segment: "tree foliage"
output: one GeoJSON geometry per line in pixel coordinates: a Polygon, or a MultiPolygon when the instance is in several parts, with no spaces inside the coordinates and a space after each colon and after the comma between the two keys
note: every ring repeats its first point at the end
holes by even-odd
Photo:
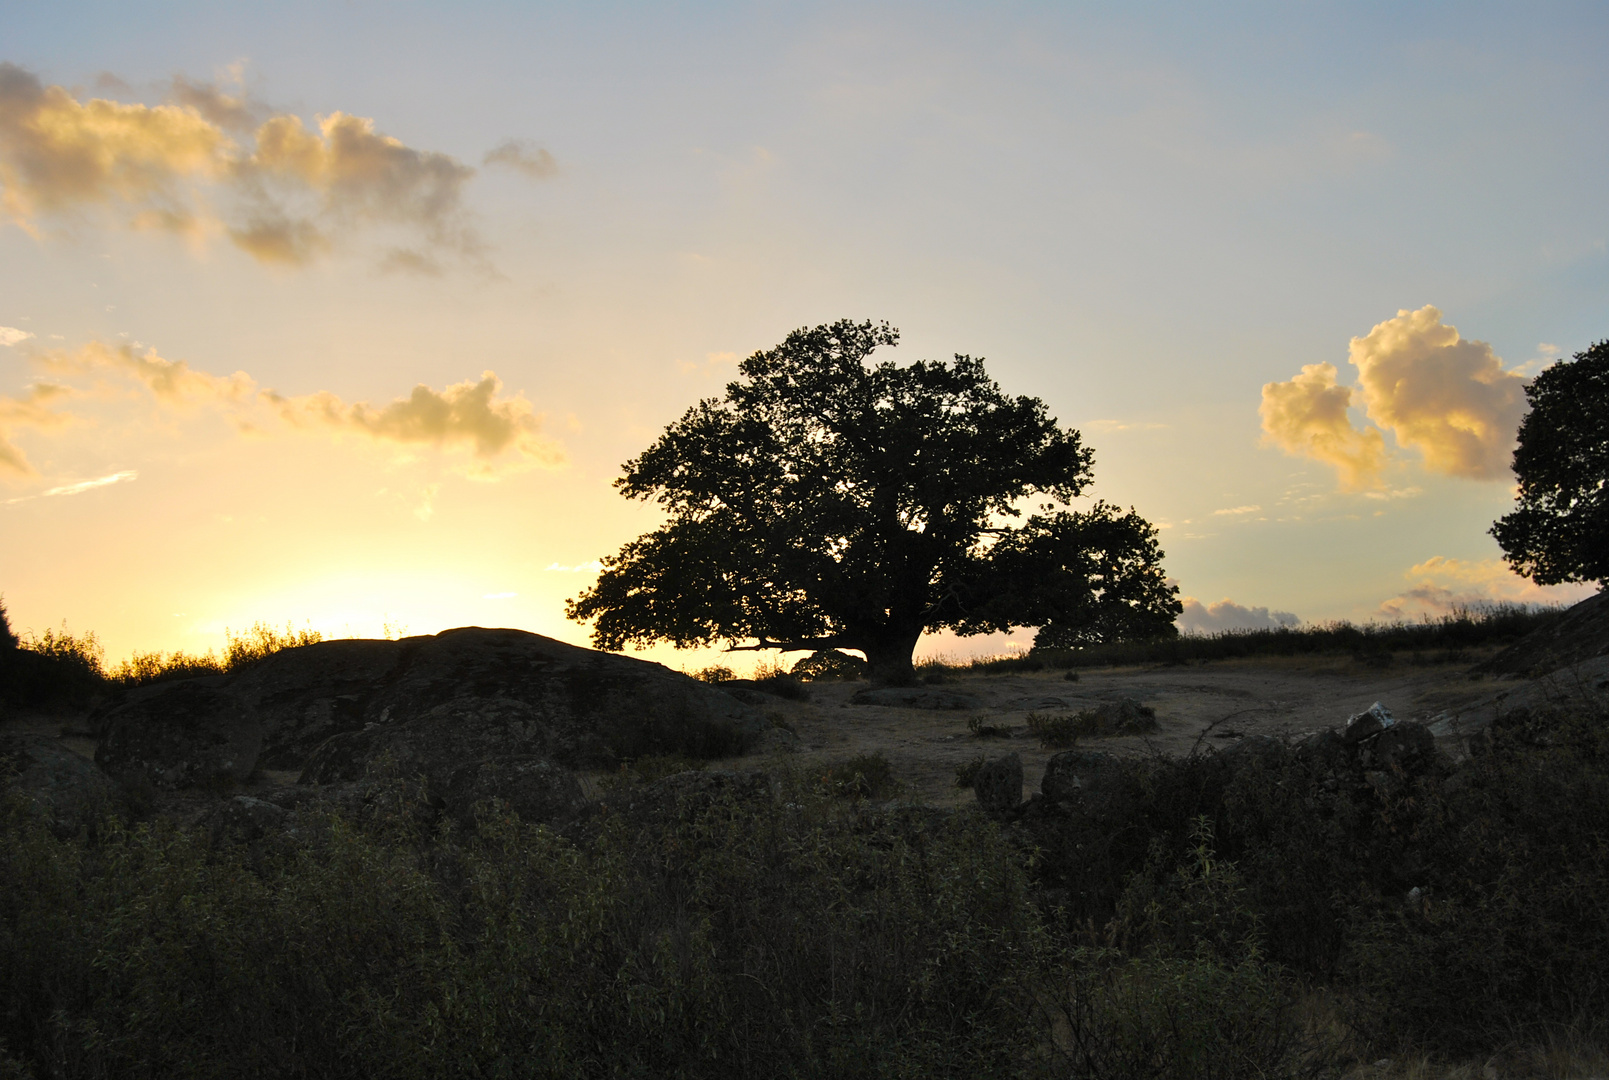
{"type": "Polygon", "coordinates": [[[1495,522],[1491,530],[1515,571],[1545,585],[1577,581],[1609,582],[1609,340],[1576,354],[1573,362],[1557,364],[1539,373],[1525,391],[1531,407],[1520,426],[1513,466],[1520,488],[1516,509],[1495,522]]]}
{"type": "Polygon", "coordinates": [[[966,635],[1033,624],[1060,645],[1169,634],[1180,607],[1162,574],[1155,530],[1136,514],[1101,503],[1078,513],[1065,507],[1090,483],[1092,456],[1076,431],[1061,428],[1038,398],[1005,396],[974,357],[956,355],[954,362],[868,363],[874,349],[897,344],[898,332],[885,324],[844,321],[793,332],[778,347],[749,356],[722,399],[705,399],[689,410],[624,471],[616,486],[628,497],[660,503],[670,520],[607,558],[597,583],[567,606],[571,619],[595,619],[593,641],[608,650],[663,640],[684,648],[726,641],[731,648],[802,650],[849,648],[865,652],[875,679],[907,678],[920,633],[948,627],[966,635]],[[1042,511],[1016,526],[1022,502],[1034,496],[1042,511]]]}

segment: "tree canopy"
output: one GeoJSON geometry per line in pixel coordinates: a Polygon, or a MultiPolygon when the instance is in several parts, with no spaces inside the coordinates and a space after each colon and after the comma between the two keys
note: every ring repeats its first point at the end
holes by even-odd
{"type": "Polygon", "coordinates": [[[660,503],[668,523],[605,558],[598,582],[566,606],[570,619],[594,620],[593,641],[606,650],[663,640],[684,648],[725,641],[731,649],[854,649],[865,653],[874,679],[909,680],[914,648],[921,633],[947,627],[971,635],[1021,626],[1041,627],[1036,644],[1060,646],[1170,635],[1181,608],[1163,574],[1155,529],[1137,514],[1100,502],[1082,511],[1067,506],[1090,484],[1093,455],[1075,430],[1062,429],[1038,398],[1006,396],[986,374],[981,359],[957,355],[952,362],[869,363],[873,350],[899,342],[890,325],[845,321],[792,332],[778,347],[750,355],[722,399],[706,399],[691,408],[625,469],[615,485],[628,497],[660,503]],[[1017,524],[1029,499],[1037,499],[1039,512],[1017,524]]]}
{"type": "Polygon", "coordinates": [[[1491,530],[1515,571],[1545,585],[1576,581],[1609,583],[1609,340],[1576,354],[1572,362],[1556,364],[1539,373],[1525,391],[1531,408],[1520,425],[1513,466],[1520,487],[1516,509],[1496,521],[1491,530]]]}

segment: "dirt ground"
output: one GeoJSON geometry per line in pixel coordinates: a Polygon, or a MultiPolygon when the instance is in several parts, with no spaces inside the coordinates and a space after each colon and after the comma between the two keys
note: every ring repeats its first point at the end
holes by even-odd
{"type": "MultiPolygon", "coordinates": [[[[1017,752],[1023,760],[1026,794],[1036,791],[1047,760],[1058,751],[1044,749],[1025,730],[1028,713],[1064,714],[1128,696],[1154,709],[1160,729],[1148,735],[1085,740],[1079,746],[1128,754],[1184,755],[1197,745],[1222,747],[1253,733],[1293,737],[1343,725],[1349,716],[1380,702],[1399,719],[1427,721],[1443,714],[1471,711],[1515,684],[1510,680],[1469,674],[1469,659],[1458,664],[1419,667],[1400,660],[1381,669],[1343,657],[1221,661],[1204,664],[1081,670],[1075,683],[1059,671],[955,677],[935,688],[974,699],[976,707],[948,710],[856,705],[850,701],[865,683],[813,683],[811,702],[768,701],[763,710],[793,727],[800,739],[791,759],[808,766],[881,751],[908,799],[948,806],[971,799],[971,792],[955,786],[955,767],[978,756],[1017,752]],[[976,715],[984,724],[1012,729],[1011,737],[975,738],[967,724],[976,715]]],[[[763,763],[766,753],[731,763],[735,768],[763,763]]]]}
{"type": "MultiPolygon", "coordinates": [[[[798,742],[786,756],[792,763],[808,768],[864,754],[882,753],[890,762],[903,798],[949,806],[972,799],[971,793],[955,785],[956,767],[980,755],[1020,754],[1024,765],[1026,794],[1036,791],[1046,762],[1057,751],[1044,749],[1025,730],[1028,713],[1065,714],[1127,696],[1154,708],[1160,729],[1148,735],[1086,740],[1079,745],[1126,754],[1186,754],[1196,745],[1223,747],[1248,734],[1295,736],[1345,724],[1347,717],[1379,701],[1400,719],[1428,720],[1444,713],[1471,712],[1515,682],[1468,672],[1472,656],[1455,665],[1415,666],[1401,660],[1382,668],[1341,657],[1223,661],[1199,664],[1080,670],[1076,683],[1060,672],[953,676],[931,689],[969,699],[969,707],[943,710],[853,704],[851,700],[867,683],[812,683],[807,703],[767,698],[761,710],[798,734],[798,742]],[[988,725],[1011,729],[1010,737],[976,738],[967,729],[973,716],[988,725]]],[[[13,734],[27,731],[56,736],[73,751],[93,758],[95,746],[78,715],[34,715],[10,717],[0,727],[13,734]]],[[[763,767],[780,752],[776,742],[749,756],[719,763],[724,768],[763,767]]],[[[293,784],[296,771],[259,773],[247,788],[262,789],[293,784]]],[[[584,787],[595,788],[600,777],[583,776],[584,787]]]]}

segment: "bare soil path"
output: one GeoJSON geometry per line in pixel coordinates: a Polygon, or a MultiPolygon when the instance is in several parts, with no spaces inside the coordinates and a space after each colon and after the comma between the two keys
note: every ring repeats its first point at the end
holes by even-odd
{"type": "MultiPolygon", "coordinates": [[[[955,785],[956,767],[980,755],[1020,754],[1028,793],[1035,791],[1047,760],[1058,751],[1041,748],[1025,729],[1029,712],[1065,714],[1127,696],[1155,709],[1160,730],[1147,735],[1088,740],[1079,745],[1126,754],[1157,752],[1183,756],[1199,743],[1220,748],[1240,737],[1257,734],[1293,737],[1344,724],[1347,718],[1379,701],[1400,719],[1427,720],[1442,713],[1464,711],[1514,685],[1511,681],[1469,674],[1466,664],[1418,667],[1399,662],[1380,668],[1341,657],[1218,661],[1199,665],[1081,670],[1077,682],[1067,681],[1061,671],[956,677],[935,688],[967,697],[975,707],[944,710],[852,704],[865,683],[813,683],[811,702],[769,701],[764,710],[793,728],[801,739],[792,760],[807,767],[880,751],[888,759],[908,798],[943,806],[967,801],[972,795],[955,785]],[[1012,738],[977,738],[969,733],[968,720],[975,716],[985,724],[1012,729],[1012,738]]],[[[761,764],[763,754],[731,763],[738,767],[761,764]]]]}

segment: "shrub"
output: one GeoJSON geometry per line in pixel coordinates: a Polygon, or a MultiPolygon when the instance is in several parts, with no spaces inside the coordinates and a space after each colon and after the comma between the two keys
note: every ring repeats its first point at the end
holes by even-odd
{"type": "Polygon", "coordinates": [[[795,663],[790,672],[796,677],[808,681],[852,681],[866,678],[867,663],[858,657],[836,650],[820,650],[795,663]]]}
{"type": "Polygon", "coordinates": [[[715,664],[697,670],[691,673],[693,678],[709,683],[716,684],[733,681],[737,678],[735,671],[730,666],[715,664]]]}
{"type": "Polygon", "coordinates": [[[974,715],[969,717],[967,725],[969,733],[975,738],[1010,738],[1013,730],[1009,725],[998,725],[986,723],[981,715],[974,715]]]}
{"type": "Polygon", "coordinates": [[[1033,1038],[1031,992],[1049,968],[1050,950],[1018,853],[993,825],[967,814],[936,819],[841,802],[806,776],[790,777],[781,804],[718,793],[684,800],[644,823],[606,816],[573,841],[488,806],[472,830],[431,830],[415,791],[385,787],[359,818],[301,810],[296,833],[242,847],[210,846],[204,832],[162,823],[59,841],[15,805],[0,826],[0,1038],[11,1055],[43,1077],[286,1076],[844,1077],[1013,1075],[1033,1038]]]}
{"type": "Polygon", "coordinates": [[[987,755],[981,753],[975,757],[957,765],[955,771],[957,787],[965,789],[972,788],[978,772],[988,761],[987,755]]]}
{"type": "Polygon", "coordinates": [[[820,778],[824,789],[837,796],[852,798],[874,798],[886,793],[894,787],[890,762],[880,751],[869,754],[864,754],[828,765],[820,778]]]}
{"type": "Polygon", "coordinates": [[[1078,738],[1078,715],[1049,715],[1031,711],[1026,718],[1026,724],[1029,734],[1039,740],[1043,748],[1065,749],[1074,746],[1078,738]]]}

